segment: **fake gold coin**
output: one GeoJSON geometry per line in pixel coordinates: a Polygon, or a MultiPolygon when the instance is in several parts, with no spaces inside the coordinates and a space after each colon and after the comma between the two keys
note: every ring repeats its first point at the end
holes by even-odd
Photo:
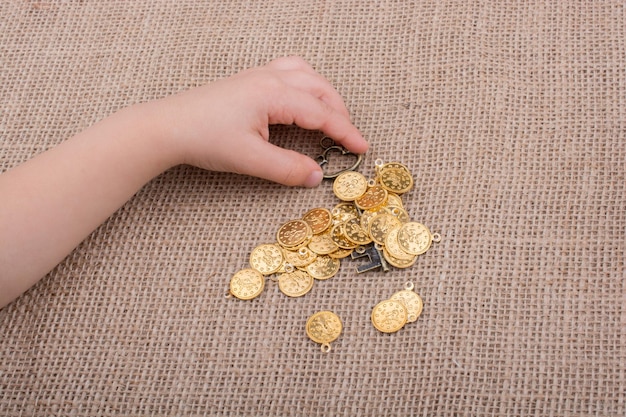
{"type": "Polygon", "coordinates": [[[345,238],[352,243],[358,245],[365,245],[369,244],[372,240],[370,236],[366,231],[361,228],[361,223],[360,219],[356,218],[352,218],[343,224],[343,229],[345,238]]]}
{"type": "Polygon", "coordinates": [[[421,298],[418,294],[411,290],[403,290],[396,293],[389,299],[399,301],[404,305],[407,310],[407,322],[415,322],[421,314],[423,309],[423,302],[421,298]]]}
{"type": "Polygon", "coordinates": [[[323,255],[317,257],[315,261],[306,267],[306,271],[312,276],[316,279],[321,280],[325,280],[330,278],[334,276],[339,270],[340,266],[340,262],[338,259],[332,258],[327,255],[323,255]]]}
{"type": "Polygon", "coordinates": [[[393,229],[401,226],[402,224],[395,216],[386,213],[382,213],[377,215],[371,220],[369,228],[369,233],[373,241],[381,245],[385,245],[385,239],[388,233],[393,229]]]}
{"type": "Polygon", "coordinates": [[[242,300],[249,300],[254,298],[261,294],[265,285],[265,279],[263,275],[254,269],[248,268],[247,269],[243,269],[234,274],[230,282],[230,294],[242,300]]]}
{"type": "Polygon", "coordinates": [[[336,251],[339,247],[333,240],[329,232],[327,233],[323,233],[318,235],[314,235],[308,245],[309,249],[313,252],[319,255],[326,255],[336,251]]]}
{"type": "Polygon", "coordinates": [[[278,245],[272,244],[261,244],[252,250],[249,261],[252,268],[264,275],[269,275],[277,271],[284,261],[282,249],[278,245]]]}
{"type": "Polygon", "coordinates": [[[366,192],[368,184],[367,183],[367,179],[360,173],[353,171],[347,171],[337,176],[333,184],[333,190],[335,194],[340,200],[347,201],[353,201],[362,196],[366,192]]]}
{"type": "Polygon", "coordinates": [[[368,188],[366,192],[362,196],[358,198],[354,201],[357,207],[363,210],[371,209],[382,206],[386,202],[388,193],[386,189],[379,185],[375,185],[368,188]]]}
{"type": "Polygon", "coordinates": [[[332,217],[331,213],[328,209],[324,208],[315,208],[310,210],[303,216],[302,220],[306,222],[311,227],[313,234],[317,235],[327,230],[330,226],[332,222],[332,217]]]}
{"type": "Polygon", "coordinates": [[[402,194],[410,190],[413,185],[413,179],[411,174],[407,167],[402,164],[393,162],[383,165],[380,169],[379,176],[380,182],[382,187],[391,192],[398,194],[402,194]]]}
{"type": "Polygon", "coordinates": [[[299,270],[295,270],[292,272],[286,272],[280,275],[278,279],[278,285],[280,290],[286,295],[290,297],[299,297],[304,295],[310,291],[314,283],[314,278],[304,271],[299,270]]]}
{"type": "Polygon", "coordinates": [[[330,351],[330,343],[336,340],[340,335],[343,329],[342,323],[339,317],[334,313],[330,311],[321,311],[315,313],[307,320],[305,328],[309,338],[315,342],[322,344],[322,351],[326,352],[330,351]]]}
{"type": "Polygon", "coordinates": [[[393,333],[398,331],[407,323],[408,315],[407,309],[400,301],[394,300],[386,300],[377,304],[372,311],[371,318],[372,323],[377,330],[386,333],[393,333]]]}
{"type": "Polygon", "coordinates": [[[282,246],[289,249],[297,248],[305,243],[312,238],[313,233],[311,227],[303,220],[292,220],[283,224],[279,229],[276,236],[278,243],[282,246]]]}
{"type": "Polygon", "coordinates": [[[431,246],[433,239],[429,229],[423,224],[416,222],[409,222],[404,224],[403,224],[398,233],[398,243],[402,250],[413,255],[419,255],[425,253],[431,246]]]}

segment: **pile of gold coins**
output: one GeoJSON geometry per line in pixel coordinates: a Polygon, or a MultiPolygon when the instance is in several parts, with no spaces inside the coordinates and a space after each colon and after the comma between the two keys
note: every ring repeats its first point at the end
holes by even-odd
{"type": "MultiPolygon", "coordinates": [[[[252,250],[249,261],[250,266],[235,273],[230,282],[229,295],[245,300],[253,299],[263,292],[266,276],[278,283],[279,288],[286,296],[297,297],[305,295],[311,290],[316,280],[326,280],[334,276],[340,268],[340,260],[349,257],[356,259],[366,257],[370,260],[368,264],[356,268],[359,273],[378,268],[389,271],[388,265],[398,268],[407,268],[415,264],[417,257],[426,252],[434,242],[438,242],[442,239],[438,233],[432,234],[424,224],[412,221],[404,207],[401,196],[413,187],[413,178],[407,167],[397,162],[387,163],[377,160],[375,164],[375,178],[369,180],[357,171],[345,171],[336,176],[333,185],[334,194],[342,201],[331,210],[324,208],[315,208],[305,213],[302,218],[289,221],[280,226],[276,233],[276,242],[261,244],[252,250]]],[[[411,301],[412,307],[407,306],[409,298],[398,296],[393,303],[376,307],[371,320],[377,329],[384,332],[395,332],[407,322],[416,321],[422,308],[415,309],[416,301],[411,301]],[[381,324],[387,311],[406,317],[400,327],[381,324]]]]}

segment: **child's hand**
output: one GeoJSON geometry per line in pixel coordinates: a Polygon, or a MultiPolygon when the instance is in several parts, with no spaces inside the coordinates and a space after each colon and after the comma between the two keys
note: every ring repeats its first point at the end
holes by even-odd
{"type": "Polygon", "coordinates": [[[296,124],[304,128],[320,130],[355,153],[366,152],[368,145],[351,122],[342,99],[329,83],[300,58],[283,58],[259,68],[248,70],[226,79],[167,98],[126,108],[104,119],[55,147],[0,175],[0,193],[3,197],[0,207],[0,308],[31,286],[73,250],[83,239],[149,181],[173,165],[187,163],[211,170],[228,171],[261,177],[288,185],[317,186],[322,178],[321,170],[315,161],[297,152],[283,149],[268,143],[269,124],[296,124]]]}
{"type": "Polygon", "coordinates": [[[247,70],[228,78],[155,102],[165,123],[163,133],[173,141],[178,155],[178,161],[210,170],[233,172],[260,177],[287,185],[317,186],[322,181],[322,171],[314,160],[297,152],[278,147],[268,142],[269,132],[268,124],[295,124],[303,128],[319,130],[352,152],[365,153],[369,146],[357,129],[350,121],[348,112],[341,97],[329,83],[302,59],[294,57],[276,59],[265,66],[247,70]]]}

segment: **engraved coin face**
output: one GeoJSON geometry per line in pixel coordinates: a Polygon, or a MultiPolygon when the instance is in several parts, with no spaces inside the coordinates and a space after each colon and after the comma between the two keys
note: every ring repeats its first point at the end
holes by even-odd
{"type": "Polygon", "coordinates": [[[401,226],[402,224],[394,215],[383,213],[379,214],[372,219],[370,223],[369,233],[373,241],[382,245],[386,244],[385,243],[385,239],[388,233],[393,229],[401,226]]]}
{"type": "Polygon", "coordinates": [[[362,196],[367,191],[367,179],[361,174],[354,171],[346,171],[338,176],[333,183],[333,190],[335,194],[340,200],[347,201],[353,201],[362,196]]]}
{"type": "Polygon", "coordinates": [[[303,217],[302,220],[306,222],[311,227],[313,234],[319,234],[323,232],[329,228],[332,222],[332,217],[331,213],[328,209],[324,208],[314,208],[306,213],[303,217]]]}
{"type": "Polygon", "coordinates": [[[338,259],[332,258],[327,255],[323,255],[317,257],[315,261],[306,267],[306,270],[310,275],[319,280],[325,280],[330,278],[334,276],[338,271],[340,267],[340,262],[338,259]]]}
{"type": "Polygon", "coordinates": [[[386,300],[377,304],[372,311],[371,320],[375,328],[384,333],[393,333],[398,331],[407,323],[408,315],[406,307],[399,301],[395,300],[386,300]]]}
{"type": "Polygon", "coordinates": [[[399,301],[404,304],[408,312],[407,321],[412,322],[416,321],[421,314],[423,309],[423,302],[421,298],[418,294],[411,290],[403,290],[394,294],[390,299],[393,300],[399,301]]]}
{"type": "Polygon", "coordinates": [[[310,242],[308,246],[310,250],[318,255],[326,255],[331,253],[335,251],[339,248],[337,244],[332,240],[330,233],[323,233],[319,235],[314,235],[310,242]]]}
{"type": "Polygon", "coordinates": [[[234,274],[230,282],[230,293],[234,296],[240,299],[245,300],[253,299],[262,293],[265,285],[265,278],[261,273],[251,268],[243,269],[234,274]]]}
{"type": "Polygon", "coordinates": [[[355,204],[360,208],[364,210],[375,208],[381,206],[386,202],[387,198],[387,191],[382,187],[378,185],[374,185],[376,186],[369,187],[365,193],[360,197],[355,200],[355,204]]]}
{"type": "Polygon", "coordinates": [[[423,224],[416,222],[409,222],[404,224],[403,224],[398,234],[398,242],[401,248],[406,252],[414,255],[418,255],[422,254],[428,250],[432,243],[432,236],[428,228],[423,224]]]}
{"type": "Polygon", "coordinates": [[[330,311],[321,311],[314,314],[307,320],[306,327],[306,332],[310,339],[317,343],[327,344],[337,339],[341,334],[343,327],[341,320],[336,314],[330,311]]]}
{"type": "Polygon", "coordinates": [[[313,233],[308,223],[303,220],[292,220],[283,224],[279,229],[277,233],[277,242],[282,246],[288,248],[292,248],[300,246],[312,237],[313,233]]]}
{"type": "Polygon", "coordinates": [[[405,193],[411,189],[413,185],[413,179],[411,174],[407,167],[399,163],[389,163],[382,166],[380,170],[380,178],[381,186],[387,190],[394,193],[399,194],[405,193]]]}
{"type": "Polygon", "coordinates": [[[262,244],[253,249],[250,256],[250,265],[259,272],[264,275],[269,275],[277,271],[284,261],[283,253],[280,247],[274,244],[262,244]]]}
{"type": "Polygon", "coordinates": [[[280,290],[286,295],[290,297],[299,297],[304,295],[310,291],[314,283],[314,278],[304,271],[296,270],[289,273],[284,273],[279,276],[278,285],[280,290]]]}
{"type": "Polygon", "coordinates": [[[356,218],[352,218],[343,224],[344,236],[351,242],[358,245],[365,245],[369,244],[372,240],[367,232],[361,228],[361,223],[360,219],[356,218]]]}

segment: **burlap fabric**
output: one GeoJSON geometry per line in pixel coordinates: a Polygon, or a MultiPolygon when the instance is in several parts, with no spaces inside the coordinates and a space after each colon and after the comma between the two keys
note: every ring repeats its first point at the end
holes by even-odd
{"type": "MultiPolygon", "coordinates": [[[[8,1],[0,3],[0,170],[5,171],[55,145],[98,120],[130,104],[168,95],[286,55],[301,55],[336,86],[371,146],[360,172],[370,176],[376,158],[404,163],[412,169],[417,186],[403,197],[411,217],[442,233],[443,240],[408,269],[356,274],[357,261],[344,261],[337,277],[318,283],[306,297],[286,298],[271,281],[260,298],[246,302],[224,297],[232,273],[247,265],[249,253],[258,244],[273,241],[278,226],[316,206],[331,208],[338,202],[329,182],[314,190],[288,188],[255,178],[178,167],[150,182],[36,286],[0,312],[0,415],[315,415],[319,416],[390,415],[624,415],[626,411],[626,296],[625,288],[626,208],[626,13],[623,1],[296,1],[8,1]],[[372,307],[398,290],[411,279],[426,303],[421,318],[394,335],[378,333],[369,322],[372,307]],[[303,326],[312,312],[330,308],[343,319],[345,330],[327,355],[307,337],[303,326]]],[[[271,141],[316,156],[320,134],[291,127],[273,128],[271,141]]]]}

